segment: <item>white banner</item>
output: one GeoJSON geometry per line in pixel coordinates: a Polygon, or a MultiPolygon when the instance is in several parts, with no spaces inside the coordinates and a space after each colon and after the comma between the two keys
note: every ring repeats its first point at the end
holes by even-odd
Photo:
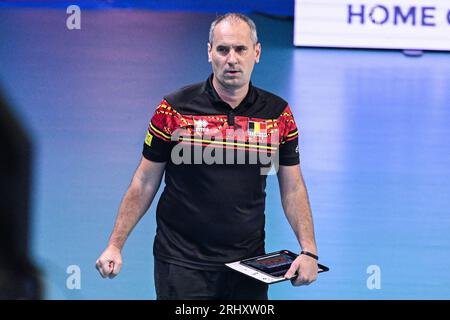
{"type": "Polygon", "coordinates": [[[315,0],[296,0],[295,13],[294,44],[298,46],[371,48],[394,49],[450,50],[450,0],[315,0]]]}

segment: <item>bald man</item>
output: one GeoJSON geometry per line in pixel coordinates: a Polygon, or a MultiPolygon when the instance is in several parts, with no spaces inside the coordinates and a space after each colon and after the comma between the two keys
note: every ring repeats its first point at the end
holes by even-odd
{"type": "Polygon", "coordinates": [[[210,28],[208,47],[208,59],[212,67],[212,73],[206,81],[185,87],[164,97],[150,121],[143,148],[143,156],[120,206],[115,225],[107,247],[95,264],[102,277],[113,278],[120,272],[122,264],[121,251],[131,231],[150,206],[165,174],[165,187],[157,206],[157,230],[154,245],[155,269],[155,283],[157,299],[268,299],[268,285],[226,268],[225,263],[264,254],[265,222],[265,194],[266,178],[270,168],[275,169],[279,182],[283,210],[297,237],[302,254],[297,257],[285,275],[295,286],[311,284],[317,277],[317,252],[311,211],[306,188],[300,169],[297,126],[288,103],[278,96],[253,86],[250,79],[255,64],[260,62],[261,49],[254,22],[244,14],[229,13],[214,20],[210,28]]]}

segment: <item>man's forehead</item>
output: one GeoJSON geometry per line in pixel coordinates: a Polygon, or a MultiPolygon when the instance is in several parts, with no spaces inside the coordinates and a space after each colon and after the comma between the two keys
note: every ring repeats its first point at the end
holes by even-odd
{"type": "Polygon", "coordinates": [[[214,40],[218,42],[235,42],[237,39],[240,42],[244,42],[251,41],[251,31],[249,26],[245,22],[241,21],[221,21],[214,29],[214,40]]]}

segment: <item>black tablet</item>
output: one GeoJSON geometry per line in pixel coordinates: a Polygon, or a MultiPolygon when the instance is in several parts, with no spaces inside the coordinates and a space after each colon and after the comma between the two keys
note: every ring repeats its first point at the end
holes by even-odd
{"type": "MultiPolygon", "coordinates": [[[[288,270],[293,262],[299,255],[287,250],[281,250],[279,251],[270,253],[255,257],[226,264],[229,267],[266,283],[273,283],[288,280],[283,276],[288,270]]],[[[318,273],[329,271],[329,268],[321,264],[318,264],[318,273]]]]}

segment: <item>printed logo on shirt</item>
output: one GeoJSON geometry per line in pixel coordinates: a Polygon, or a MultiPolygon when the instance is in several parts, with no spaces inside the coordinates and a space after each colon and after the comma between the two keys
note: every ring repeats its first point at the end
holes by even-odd
{"type": "Polygon", "coordinates": [[[153,137],[148,131],[147,134],[145,141],[145,144],[149,146],[151,146],[152,141],[153,137]]]}
{"type": "Polygon", "coordinates": [[[194,120],[195,130],[196,133],[201,133],[208,132],[209,130],[209,128],[207,128],[208,124],[209,124],[208,121],[202,119],[200,120],[194,120]]]}
{"type": "Polygon", "coordinates": [[[249,121],[248,124],[248,135],[251,137],[259,137],[264,138],[262,137],[267,137],[267,123],[263,122],[249,121]]]}

